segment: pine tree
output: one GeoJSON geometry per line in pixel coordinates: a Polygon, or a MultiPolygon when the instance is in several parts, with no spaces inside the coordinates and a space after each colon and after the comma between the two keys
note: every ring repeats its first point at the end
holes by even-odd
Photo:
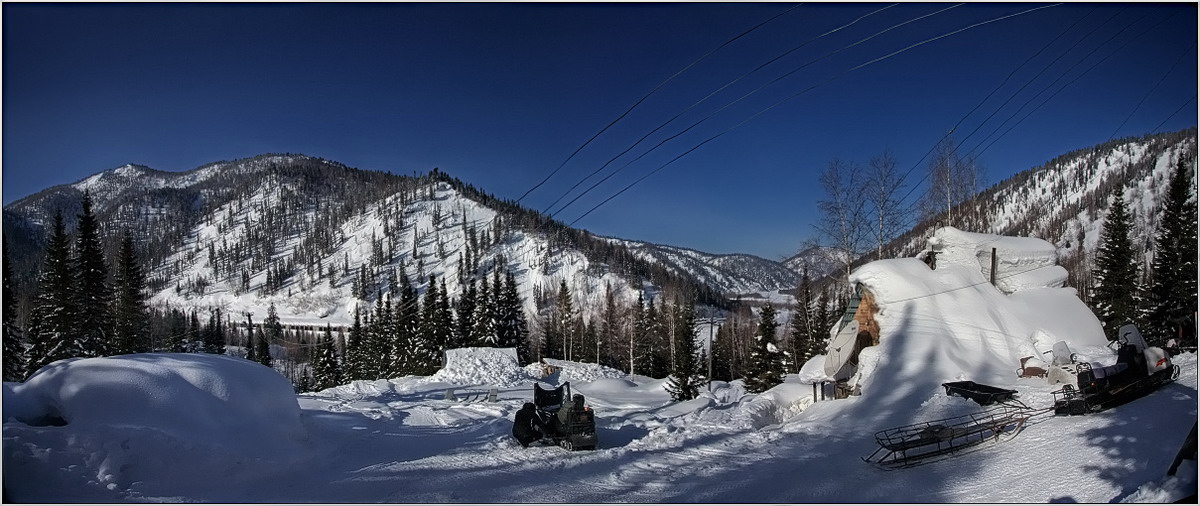
{"type": "Polygon", "coordinates": [[[495,345],[497,338],[495,324],[497,296],[492,291],[485,276],[479,285],[475,300],[476,307],[472,323],[472,339],[476,346],[495,345]]]}
{"type": "Polygon", "coordinates": [[[681,307],[675,312],[677,320],[672,338],[675,343],[675,357],[674,366],[667,384],[666,389],[676,401],[689,400],[697,397],[703,378],[700,372],[700,364],[697,358],[695,342],[695,314],[694,305],[689,304],[676,304],[681,307]]]}
{"type": "Polygon", "coordinates": [[[637,301],[631,308],[631,317],[632,327],[630,331],[629,356],[629,371],[631,375],[645,371],[642,357],[643,343],[646,339],[645,310],[644,297],[639,289],[637,301]]]}
{"type": "Polygon", "coordinates": [[[108,283],[108,270],[100,240],[99,223],[92,211],[92,201],[89,192],[85,191],[82,204],[83,212],[79,215],[76,251],[74,266],[75,278],[74,282],[77,310],[74,329],[81,355],[87,357],[96,357],[109,355],[113,347],[113,321],[111,309],[112,290],[108,283]]]}
{"type": "Polygon", "coordinates": [[[645,333],[643,337],[644,341],[642,351],[644,364],[642,368],[647,376],[654,378],[663,378],[669,374],[669,338],[666,334],[666,327],[661,316],[666,313],[665,308],[661,311],[656,308],[653,297],[648,303],[644,316],[645,333]]]}
{"type": "Polygon", "coordinates": [[[225,340],[224,325],[220,308],[214,308],[210,310],[210,315],[208,323],[203,332],[203,351],[206,353],[224,355],[226,351],[225,340]]]}
{"type": "Polygon", "coordinates": [[[775,343],[775,333],[777,326],[775,319],[775,310],[769,302],[763,307],[754,346],[750,355],[750,361],[745,380],[746,392],[761,393],[783,382],[781,362],[782,356],[775,343]]]}
{"type": "Polygon", "coordinates": [[[31,343],[27,373],[32,374],[42,367],[55,361],[78,356],[82,353],[77,341],[71,338],[74,325],[73,318],[77,308],[74,294],[73,271],[70,259],[70,244],[60,212],[55,215],[39,281],[39,292],[34,302],[27,331],[31,343]]]}
{"type": "Polygon", "coordinates": [[[2,310],[3,314],[3,381],[21,381],[25,378],[26,358],[26,352],[21,333],[16,320],[16,301],[14,291],[12,287],[13,275],[10,263],[6,240],[2,244],[3,268],[3,291],[2,298],[3,306],[2,310]]]}
{"type": "Polygon", "coordinates": [[[454,340],[457,347],[476,346],[483,346],[482,340],[477,340],[474,331],[474,324],[478,311],[476,305],[476,285],[475,281],[463,282],[463,292],[455,305],[457,314],[455,334],[454,340]]]}
{"type": "Polygon", "coordinates": [[[259,329],[256,354],[259,362],[268,367],[272,367],[272,357],[270,345],[282,339],[283,329],[274,304],[275,303],[271,303],[268,308],[268,312],[263,324],[263,327],[259,329]]]}
{"type": "Polygon", "coordinates": [[[316,389],[321,390],[341,385],[342,373],[339,363],[331,327],[328,323],[319,344],[319,351],[313,367],[313,380],[316,389]]]}
{"type": "Polygon", "coordinates": [[[255,326],[254,326],[251,313],[247,313],[246,334],[246,359],[251,361],[258,362],[257,351],[257,347],[254,341],[255,326]]]}
{"type": "Polygon", "coordinates": [[[401,276],[401,295],[395,311],[396,345],[393,360],[396,369],[401,376],[417,374],[420,362],[420,317],[419,298],[406,273],[402,271],[401,276]]]}
{"type": "Polygon", "coordinates": [[[146,280],[138,260],[132,236],[127,230],[123,236],[114,277],[114,293],[115,297],[113,309],[115,354],[145,353],[152,350],[148,329],[149,313],[147,305],[146,280]]]}
{"type": "Polygon", "coordinates": [[[511,272],[507,272],[499,295],[496,299],[496,320],[495,324],[496,346],[505,348],[510,347],[516,348],[520,363],[527,363],[531,360],[528,347],[527,336],[528,332],[522,300],[517,289],[515,277],[511,272]]]}
{"type": "Polygon", "coordinates": [[[1114,340],[1120,327],[1137,320],[1137,302],[1138,262],[1130,236],[1131,222],[1123,197],[1123,188],[1119,187],[1114,192],[1113,198],[1103,225],[1099,246],[1096,251],[1096,264],[1092,272],[1095,282],[1092,294],[1093,308],[1100,320],[1109,339],[1114,340]]]}
{"type": "Polygon", "coordinates": [[[361,310],[357,305],[354,314],[354,319],[348,336],[345,343],[344,358],[344,373],[345,379],[350,381],[366,379],[363,363],[363,351],[366,345],[364,341],[365,337],[365,331],[362,324],[361,310]]]}
{"type": "Polygon", "coordinates": [[[1152,263],[1152,279],[1147,298],[1148,307],[1146,320],[1149,324],[1143,331],[1151,344],[1162,345],[1174,337],[1180,346],[1195,346],[1197,341],[1195,316],[1197,311],[1197,205],[1192,193],[1193,179],[1190,171],[1195,159],[1181,158],[1177,163],[1169,185],[1155,239],[1154,256],[1152,263]]]}

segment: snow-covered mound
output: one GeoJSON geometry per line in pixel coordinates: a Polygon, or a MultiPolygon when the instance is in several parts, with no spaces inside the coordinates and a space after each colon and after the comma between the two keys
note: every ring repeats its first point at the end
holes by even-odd
{"type": "Polygon", "coordinates": [[[931,250],[937,254],[937,266],[952,264],[980,270],[985,279],[991,279],[991,268],[993,249],[996,257],[996,287],[1007,294],[1033,287],[1062,287],[1068,276],[1067,270],[1057,264],[1057,253],[1054,245],[1041,239],[1029,237],[1012,237],[965,232],[953,227],[944,227],[937,230],[928,241],[931,250]]]}
{"type": "MultiPolygon", "coordinates": [[[[544,358],[541,362],[559,369],[556,377],[551,377],[544,380],[556,384],[563,382],[582,383],[588,383],[604,378],[628,378],[628,374],[606,366],[590,363],[544,358]]],[[[534,364],[527,366],[526,371],[535,377],[540,377],[542,370],[541,364],[534,364]]]]}
{"type": "Polygon", "coordinates": [[[515,348],[470,347],[466,348],[450,349],[445,351],[446,365],[428,379],[455,385],[472,386],[511,386],[528,383],[538,377],[528,373],[526,369],[520,366],[515,348]]]}
{"type": "Polygon", "coordinates": [[[1054,247],[1039,239],[1002,237],[967,233],[948,228],[939,230],[929,242],[938,253],[934,270],[915,258],[880,260],[860,267],[852,273],[849,280],[872,293],[878,310],[874,317],[879,326],[879,345],[862,349],[856,375],[850,381],[861,386],[864,397],[889,404],[906,397],[926,398],[945,381],[968,380],[997,385],[1012,385],[1017,379],[1015,372],[1024,356],[1042,357],[1056,341],[1065,341],[1071,349],[1087,355],[1103,355],[1106,342],[1100,323],[1071,288],[1062,288],[1057,275],[1036,279],[1020,273],[1062,270],[1054,262],[1054,247]],[[993,286],[988,279],[992,246],[1003,259],[998,266],[998,276],[1017,281],[1005,286],[993,286]]]}
{"type": "Polygon", "coordinates": [[[273,370],[240,358],[206,354],[153,353],[58,361],[40,369],[24,383],[6,383],[3,400],[4,416],[33,426],[65,425],[75,430],[88,430],[97,428],[148,429],[194,444],[219,446],[251,454],[277,452],[305,438],[306,432],[300,421],[300,409],[290,382],[273,370]]]}

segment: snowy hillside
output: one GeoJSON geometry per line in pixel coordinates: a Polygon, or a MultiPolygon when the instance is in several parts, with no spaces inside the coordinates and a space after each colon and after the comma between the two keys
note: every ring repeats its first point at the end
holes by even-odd
{"type": "Polygon", "coordinates": [[[749,254],[711,254],[685,248],[619,239],[609,239],[614,243],[623,245],[633,251],[638,257],[663,264],[678,272],[688,273],[731,295],[777,291],[781,289],[795,288],[799,283],[800,276],[786,265],[749,254]]]}
{"type": "MultiPolygon", "coordinates": [[[[250,313],[260,320],[274,302],[284,323],[349,325],[356,304],[372,302],[378,292],[397,288],[405,276],[423,293],[432,275],[445,284],[452,299],[463,291],[461,281],[486,276],[497,269],[513,271],[529,317],[535,314],[538,298],[553,294],[564,280],[579,306],[588,312],[596,309],[610,286],[621,303],[632,302],[643,288],[653,295],[669,284],[699,293],[702,300],[715,303],[726,287],[705,285],[729,279],[694,275],[686,267],[669,270],[626,251],[621,247],[539,217],[535,213],[496,199],[436,171],[419,179],[357,170],[329,161],[297,155],[265,155],[249,159],[211,164],[184,173],[167,173],[136,166],[121,167],[23,199],[5,208],[6,229],[27,232],[16,244],[37,244],[55,209],[73,218],[83,191],[93,192],[97,210],[111,235],[128,228],[144,243],[154,304],[205,311],[216,307],[231,315],[250,313]]],[[[27,273],[42,251],[30,246],[12,252],[27,273]]]]}
{"type": "Polygon", "coordinates": [[[815,246],[803,250],[783,262],[786,266],[800,275],[807,266],[810,278],[817,279],[834,272],[843,267],[846,260],[846,255],[832,248],[815,246]]]}
{"type": "MultiPolygon", "coordinates": [[[[811,387],[790,376],[787,382],[759,395],[744,393],[740,381],[713,384],[713,390],[692,401],[672,402],[660,379],[603,377],[571,383],[596,413],[598,450],[573,452],[552,446],[520,447],[509,435],[515,411],[532,397],[533,379],[506,387],[503,382],[527,372],[519,369],[444,370],[439,378],[416,376],[351,384],[297,396],[275,387],[283,380],[251,373],[267,369],[241,360],[197,355],[156,354],[72,361],[56,365],[22,384],[4,383],[3,459],[7,497],[16,502],[180,502],[599,503],[622,502],[654,503],[1017,502],[1171,502],[1196,492],[1196,464],[1187,459],[1174,477],[1165,474],[1196,416],[1196,355],[1176,356],[1183,370],[1179,380],[1146,397],[1099,414],[1073,417],[1042,415],[1030,421],[1015,438],[907,469],[882,469],[859,459],[875,450],[874,432],[888,427],[981,411],[974,402],[933,389],[898,400],[866,396],[834,401],[814,400],[811,387]],[[139,409],[121,409],[72,392],[91,392],[128,385],[123,400],[137,403],[139,409]],[[446,389],[476,389],[487,384],[499,388],[498,401],[445,400],[446,389]],[[283,422],[301,432],[292,434],[257,431],[283,422]],[[237,422],[227,430],[193,430],[194,426],[237,422]],[[138,389],[145,375],[154,378],[153,389],[138,389]],[[190,392],[188,396],[154,395],[158,392],[190,392]],[[40,416],[55,411],[57,422],[40,416]]],[[[1039,379],[1009,382],[1025,403],[1038,408],[1051,402],[1051,386],[1039,379]]],[[[921,383],[942,381],[932,370],[921,383]]]]}

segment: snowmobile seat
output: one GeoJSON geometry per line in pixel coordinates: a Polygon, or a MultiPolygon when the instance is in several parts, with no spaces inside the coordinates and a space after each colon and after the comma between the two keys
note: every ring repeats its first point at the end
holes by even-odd
{"type": "Polygon", "coordinates": [[[569,391],[569,382],[551,390],[541,388],[539,384],[534,383],[534,404],[539,410],[550,411],[557,411],[563,404],[564,394],[564,390],[569,391]]]}

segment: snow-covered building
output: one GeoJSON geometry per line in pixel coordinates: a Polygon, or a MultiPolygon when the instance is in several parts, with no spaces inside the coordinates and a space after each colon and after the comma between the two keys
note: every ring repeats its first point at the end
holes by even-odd
{"type": "Polygon", "coordinates": [[[1042,239],[970,233],[949,227],[938,229],[929,240],[929,248],[916,257],[882,260],[863,265],[849,275],[856,294],[842,319],[831,330],[831,339],[824,366],[826,375],[839,382],[842,391],[870,395],[887,391],[890,395],[923,394],[945,381],[966,380],[996,384],[1012,384],[1024,357],[1049,358],[1053,345],[1061,341],[1082,354],[1105,355],[1107,342],[1099,321],[1072,288],[1064,287],[1068,272],[1057,264],[1055,247],[1042,239]]]}

